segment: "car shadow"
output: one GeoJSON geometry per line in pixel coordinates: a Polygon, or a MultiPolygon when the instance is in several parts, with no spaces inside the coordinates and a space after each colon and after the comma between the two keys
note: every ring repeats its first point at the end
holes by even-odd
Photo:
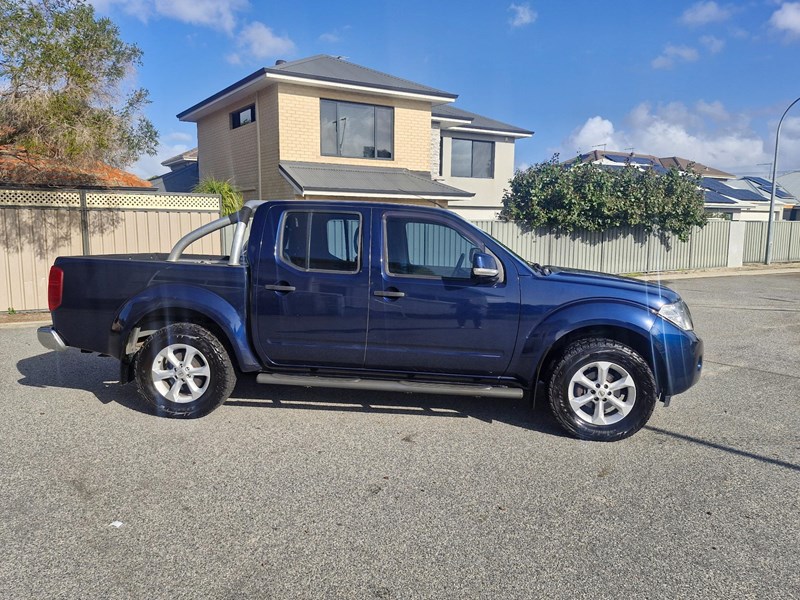
{"type": "MultiPolygon", "coordinates": [[[[487,423],[500,422],[558,437],[566,436],[541,401],[532,411],[528,399],[515,400],[413,393],[399,393],[300,387],[257,384],[254,374],[240,374],[235,388],[225,406],[253,409],[302,410],[392,414],[444,418],[473,418],[487,423]]],[[[66,352],[48,352],[18,361],[16,367],[22,378],[18,380],[19,384],[32,387],[73,389],[90,392],[103,404],[115,402],[131,410],[148,414],[154,413],[139,400],[134,384],[119,385],[119,363],[111,358],[85,355],[71,349],[66,352]]]]}

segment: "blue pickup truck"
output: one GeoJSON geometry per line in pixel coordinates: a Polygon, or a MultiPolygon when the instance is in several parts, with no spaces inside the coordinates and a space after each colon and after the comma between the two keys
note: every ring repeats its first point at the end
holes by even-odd
{"type": "Polygon", "coordinates": [[[136,380],[139,394],[160,416],[193,417],[208,413],[229,398],[238,376],[254,373],[259,383],[514,398],[546,396],[557,421],[572,435],[586,440],[613,441],[632,435],[648,421],[658,400],[665,403],[697,382],[702,368],[703,342],[695,335],[689,310],[676,291],[630,279],[528,263],[493,238],[451,212],[434,208],[360,202],[249,201],[239,212],[206,225],[182,238],[169,255],[117,255],[57,258],[49,276],[49,300],[53,325],[39,329],[38,338],[45,347],[62,351],[68,346],[115,356],[121,363],[121,383],[136,380]],[[228,225],[235,226],[229,257],[183,254],[191,243],[228,225]]]}

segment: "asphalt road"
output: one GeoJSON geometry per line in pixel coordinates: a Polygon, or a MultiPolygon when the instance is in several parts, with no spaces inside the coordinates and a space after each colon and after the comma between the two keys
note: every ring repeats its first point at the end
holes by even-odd
{"type": "Polygon", "coordinates": [[[706,347],[705,373],[697,387],[674,399],[670,408],[658,407],[649,425],[632,438],[613,444],[584,443],[563,436],[545,409],[530,413],[522,402],[281,388],[241,382],[230,401],[206,418],[193,421],[165,420],[141,411],[133,386],[118,386],[116,361],[74,351],[51,353],[38,346],[32,325],[0,329],[0,598],[800,598],[800,274],[681,280],[674,285],[689,303],[706,347]]]}

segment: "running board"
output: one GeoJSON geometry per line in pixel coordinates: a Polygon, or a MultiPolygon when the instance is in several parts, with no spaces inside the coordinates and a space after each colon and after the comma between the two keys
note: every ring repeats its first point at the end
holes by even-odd
{"type": "Polygon", "coordinates": [[[523,397],[524,390],[519,388],[473,384],[461,384],[431,383],[403,380],[381,380],[354,378],[343,378],[259,373],[256,379],[259,384],[286,385],[308,387],[316,387],[410,393],[425,393],[434,394],[519,399],[523,397]]]}

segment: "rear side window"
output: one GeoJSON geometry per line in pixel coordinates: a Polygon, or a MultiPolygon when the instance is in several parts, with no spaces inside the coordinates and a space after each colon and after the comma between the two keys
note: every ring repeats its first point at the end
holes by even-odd
{"type": "Polygon", "coordinates": [[[412,218],[389,217],[386,221],[386,238],[388,265],[388,273],[395,275],[469,279],[471,275],[472,254],[482,249],[452,227],[441,223],[412,218]]]}
{"type": "Polygon", "coordinates": [[[361,227],[361,219],[358,213],[350,213],[311,211],[290,211],[285,214],[282,227],[281,244],[281,258],[286,262],[302,270],[341,272],[355,273],[360,269],[361,227]]]}

